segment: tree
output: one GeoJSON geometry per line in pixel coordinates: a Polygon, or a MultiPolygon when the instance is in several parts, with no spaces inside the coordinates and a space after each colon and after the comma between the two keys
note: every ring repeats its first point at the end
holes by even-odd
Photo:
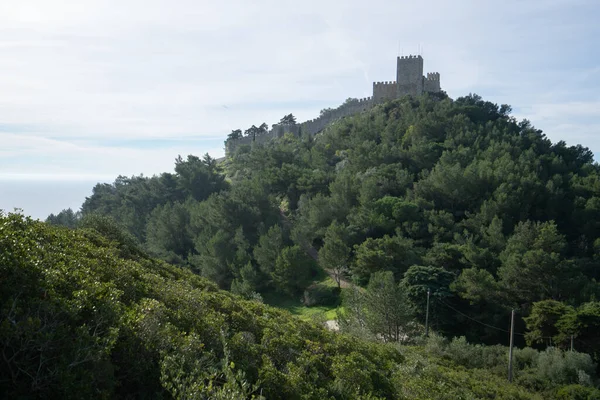
{"type": "Polygon", "coordinates": [[[467,268],[462,270],[457,279],[452,283],[451,288],[463,298],[469,300],[473,304],[478,304],[502,301],[504,304],[504,296],[502,296],[502,288],[494,278],[490,272],[482,269],[472,268],[467,268]]]}
{"type": "Polygon", "coordinates": [[[527,325],[528,332],[524,335],[528,345],[532,345],[536,343],[546,343],[552,345],[560,344],[565,345],[566,343],[557,340],[559,335],[559,329],[557,325],[558,321],[567,314],[576,312],[574,308],[554,300],[547,300],[534,303],[531,311],[528,316],[523,318],[527,325]]]}
{"type": "Polygon", "coordinates": [[[329,227],[325,234],[324,245],[319,251],[319,262],[324,269],[331,272],[339,288],[341,285],[341,281],[348,271],[348,262],[350,254],[350,248],[346,245],[345,240],[346,235],[344,226],[337,223],[335,220],[329,227]]]}
{"type": "Polygon", "coordinates": [[[441,307],[441,303],[452,297],[450,286],[455,277],[451,272],[439,267],[412,265],[406,272],[401,282],[401,286],[409,302],[415,309],[415,313],[419,318],[424,323],[427,303],[427,291],[430,290],[430,323],[437,324],[440,328],[444,327],[446,323],[453,324],[453,318],[452,314],[448,313],[444,307],[441,307]]]}
{"type": "Polygon", "coordinates": [[[194,249],[194,242],[190,230],[190,216],[189,209],[190,205],[188,201],[188,204],[176,203],[168,203],[163,206],[159,206],[154,209],[150,215],[147,228],[147,247],[150,253],[161,258],[170,263],[181,264],[185,262],[190,254],[194,249]]]}
{"type": "Polygon", "coordinates": [[[381,337],[385,341],[402,341],[407,339],[407,333],[412,329],[413,311],[405,293],[400,286],[396,284],[392,271],[379,271],[372,274],[366,290],[362,291],[355,287],[349,289],[343,296],[343,311],[340,318],[341,325],[344,329],[365,336],[365,330],[375,337],[381,337]]]}
{"type": "Polygon", "coordinates": [[[232,130],[230,134],[229,133],[227,141],[228,140],[237,140],[242,138],[243,136],[243,132],[239,129],[235,129],[237,130],[232,130]]]}
{"type": "Polygon", "coordinates": [[[575,312],[567,312],[557,321],[556,325],[559,331],[558,341],[567,342],[572,336],[576,339],[577,350],[591,354],[596,363],[600,361],[600,338],[598,334],[600,327],[600,302],[596,301],[589,301],[578,306],[575,312]]]}
{"type": "Polygon", "coordinates": [[[259,273],[252,264],[250,261],[245,266],[240,269],[239,273],[239,277],[233,280],[231,286],[231,292],[242,296],[248,298],[254,298],[258,295],[256,294],[261,285],[261,277],[259,273]]]}
{"type": "Polygon", "coordinates": [[[539,301],[548,299],[561,300],[565,297],[574,281],[579,274],[574,263],[565,259],[563,255],[567,245],[564,236],[559,233],[558,228],[554,222],[535,223],[529,221],[518,224],[505,249],[500,256],[503,265],[498,269],[498,275],[505,288],[514,294],[517,301],[523,303],[529,301],[539,301]]]}
{"type": "Polygon", "coordinates": [[[395,282],[393,273],[390,270],[385,272],[381,271],[373,274],[370,279],[367,288],[365,303],[367,311],[367,322],[373,332],[382,334],[384,341],[399,341],[403,340],[406,333],[408,324],[412,321],[412,310],[405,292],[395,282]]]}
{"type": "Polygon", "coordinates": [[[331,108],[323,108],[325,109],[320,110],[320,115],[321,117],[328,114],[332,111],[334,110],[331,108]]]}
{"type": "Polygon", "coordinates": [[[75,212],[70,208],[62,210],[62,211],[56,215],[52,214],[48,216],[45,222],[52,225],[59,225],[64,226],[70,228],[75,228],[81,218],[81,212],[75,212]]]}
{"type": "Polygon", "coordinates": [[[271,276],[276,266],[277,260],[285,244],[284,241],[283,232],[280,226],[275,225],[270,228],[266,234],[260,236],[258,244],[254,249],[254,257],[261,271],[267,276],[271,276]]]}
{"type": "Polygon", "coordinates": [[[600,360],[600,340],[598,334],[600,327],[600,302],[593,301],[582,304],[576,308],[554,300],[547,300],[534,303],[530,315],[524,319],[527,325],[526,337],[528,344],[548,342],[565,348],[569,348],[572,338],[578,351],[584,351],[592,355],[596,362],[600,360]]]}
{"type": "Polygon", "coordinates": [[[213,281],[222,288],[230,288],[234,277],[231,268],[231,262],[237,249],[233,245],[232,234],[223,230],[219,230],[211,235],[207,233],[195,238],[195,244],[194,248],[197,254],[190,257],[189,261],[195,272],[213,281]]]}
{"type": "Polygon", "coordinates": [[[375,239],[369,238],[359,245],[355,245],[355,258],[352,267],[352,272],[353,276],[359,283],[363,284],[369,281],[371,274],[378,271],[392,271],[397,278],[401,279],[403,275],[411,266],[420,262],[420,257],[418,251],[414,247],[414,242],[410,239],[405,238],[397,235],[391,236],[386,235],[382,238],[375,239]]]}
{"type": "Polygon", "coordinates": [[[181,156],[178,156],[175,162],[175,168],[178,178],[178,186],[189,195],[199,202],[208,198],[210,194],[221,191],[227,187],[224,177],[219,172],[215,160],[210,157],[207,152],[202,159],[192,155],[188,155],[187,159],[183,160],[181,156]]]}
{"type": "Polygon", "coordinates": [[[285,125],[296,125],[296,118],[291,113],[282,117],[278,124],[285,125]]]}
{"type": "Polygon", "coordinates": [[[260,136],[268,132],[268,126],[266,123],[262,123],[261,125],[257,127],[258,126],[252,125],[251,127],[244,131],[244,136],[253,138],[253,140],[258,136],[260,136]]]}
{"type": "Polygon", "coordinates": [[[298,245],[283,248],[276,261],[274,270],[270,273],[276,289],[281,292],[291,296],[295,296],[299,294],[307,287],[311,280],[312,275],[314,271],[314,262],[298,245]]]}

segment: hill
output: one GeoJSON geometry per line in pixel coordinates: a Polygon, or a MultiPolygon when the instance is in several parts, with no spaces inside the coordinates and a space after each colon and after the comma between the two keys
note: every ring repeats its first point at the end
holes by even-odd
{"type": "Polygon", "coordinates": [[[69,210],[48,217],[48,223],[84,227],[85,219],[99,214],[119,222],[132,236],[130,240],[152,256],[187,269],[240,296],[298,310],[303,305],[331,310],[341,304],[337,314],[342,330],[357,336],[393,342],[409,337],[419,337],[424,331],[427,291],[430,295],[430,328],[447,338],[464,337],[471,343],[507,345],[511,310],[516,310],[516,345],[581,351],[600,361],[600,341],[596,332],[600,327],[600,274],[600,170],[588,148],[552,142],[528,121],[516,121],[507,105],[498,106],[475,95],[452,99],[442,93],[403,98],[377,106],[363,113],[337,120],[315,137],[298,137],[290,133],[275,140],[239,146],[223,163],[193,156],[176,159],[174,172],[152,177],[118,177],[113,184],[98,184],[77,214],[69,210]],[[345,285],[340,291],[324,272],[345,285]],[[362,288],[349,290],[349,281],[362,288]]]}
{"type": "Polygon", "coordinates": [[[397,345],[368,342],[343,334],[336,334],[256,301],[248,301],[219,289],[212,283],[188,271],[148,257],[121,231],[105,218],[94,217],[86,221],[87,228],[72,230],[36,222],[16,214],[0,215],[0,289],[1,309],[0,342],[3,357],[0,363],[0,394],[5,398],[149,398],[275,399],[476,398],[520,399],[542,398],[531,389],[535,387],[548,398],[597,393],[591,388],[572,384],[594,369],[589,357],[578,353],[544,352],[517,352],[517,371],[530,389],[506,383],[498,369],[505,367],[506,347],[487,350],[458,341],[447,344],[435,336],[425,347],[401,347],[397,345]]]}
{"type": "MultiPolygon", "coordinates": [[[[301,251],[312,246],[342,260],[336,265],[321,265],[365,286],[374,271],[392,271],[397,282],[403,280],[410,267],[434,268],[446,280],[437,282],[412,281],[419,302],[421,322],[425,286],[435,287],[433,326],[449,335],[466,335],[470,340],[505,344],[506,336],[470,320],[444,306],[437,299],[486,324],[508,327],[511,308],[519,308],[519,331],[526,329],[522,318],[530,313],[533,303],[552,299],[577,308],[600,296],[598,250],[600,246],[600,173],[588,148],[551,142],[528,121],[516,121],[510,114],[510,106],[499,106],[472,95],[453,100],[442,94],[404,98],[378,106],[364,113],[337,121],[316,137],[298,138],[291,135],[263,144],[241,147],[221,165],[209,157],[177,158],[174,172],[152,177],[120,177],[112,184],[98,184],[82,206],[81,215],[102,214],[121,222],[150,254],[172,263],[188,267],[224,288],[249,297],[254,293],[267,294],[274,291],[297,298],[311,284],[319,269],[301,251]],[[281,212],[292,222],[285,225],[281,212]]],[[[575,334],[583,351],[598,352],[595,342],[573,327],[559,339],[575,334]]],[[[48,222],[75,226],[77,217],[72,211],[50,216],[48,222]]]]}

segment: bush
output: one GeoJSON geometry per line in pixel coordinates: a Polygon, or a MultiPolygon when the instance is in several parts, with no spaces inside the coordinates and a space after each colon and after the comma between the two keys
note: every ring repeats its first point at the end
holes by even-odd
{"type": "Polygon", "coordinates": [[[499,370],[506,371],[507,367],[507,361],[508,351],[506,347],[500,346],[492,346],[472,345],[467,342],[465,337],[461,337],[452,339],[446,350],[445,355],[455,362],[468,368],[482,368],[490,370],[499,370]]]}
{"type": "Polygon", "coordinates": [[[557,390],[555,398],[559,400],[600,400],[600,390],[592,388],[579,385],[568,385],[557,390]]]}
{"type": "Polygon", "coordinates": [[[539,354],[538,350],[528,347],[520,349],[516,348],[513,352],[514,359],[513,361],[515,370],[524,370],[530,368],[532,368],[536,365],[539,354]]]}
{"type": "Polygon", "coordinates": [[[340,296],[340,288],[328,286],[320,284],[313,284],[306,288],[303,294],[302,301],[303,304],[309,307],[316,306],[335,306],[339,304],[340,296]]]}
{"type": "Polygon", "coordinates": [[[549,348],[540,353],[537,362],[537,376],[542,379],[557,385],[577,384],[590,385],[592,384],[590,376],[594,376],[596,367],[591,358],[588,354],[573,352],[565,352],[555,348],[549,348]]]}
{"type": "Polygon", "coordinates": [[[447,345],[447,341],[444,337],[434,333],[431,333],[425,340],[424,346],[428,354],[439,357],[443,357],[445,349],[447,345]]]}
{"type": "MultiPolygon", "coordinates": [[[[514,349],[513,368],[516,383],[534,391],[546,389],[554,390],[557,386],[566,385],[579,385],[589,387],[595,386],[594,378],[596,366],[588,354],[573,352],[566,352],[556,348],[549,348],[541,352],[531,348],[514,349]]],[[[449,342],[438,335],[432,335],[426,340],[425,347],[428,354],[449,360],[456,364],[472,369],[484,369],[498,376],[505,376],[508,366],[508,348],[500,345],[492,346],[486,346],[469,344],[464,337],[455,338],[449,342]]]]}

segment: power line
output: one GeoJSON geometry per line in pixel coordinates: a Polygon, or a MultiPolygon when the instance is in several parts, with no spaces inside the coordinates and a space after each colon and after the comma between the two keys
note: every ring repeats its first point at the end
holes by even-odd
{"type": "Polygon", "coordinates": [[[439,300],[439,302],[461,315],[477,323],[487,327],[493,329],[507,333],[511,332],[508,330],[493,326],[477,320],[465,314],[451,306],[441,300],[439,300]]]}
{"type": "MultiPolygon", "coordinates": [[[[493,329],[507,333],[510,333],[510,331],[506,329],[501,328],[482,322],[460,311],[446,303],[442,300],[439,300],[439,302],[461,315],[479,324],[487,327],[493,329]]],[[[520,333],[516,332],[513,334],[521,336],[525,337],[525,333],[520,333]]],[[[540,339],[552,339],[552,337],[546,336],[542,336],[544,337],[540,337],[540,339]]]]}

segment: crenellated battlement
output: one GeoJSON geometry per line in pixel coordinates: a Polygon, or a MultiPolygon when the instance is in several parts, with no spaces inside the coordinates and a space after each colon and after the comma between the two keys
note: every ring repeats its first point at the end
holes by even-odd
{"type": "Polygon", "coordinates": [[[420,55],[409,55],[407,56],[398,56],[398,59],[405,60],[414,59],[418,59],[422,60],[422,56],[420,55]]]}
{"type": "Polygon", "coordinates": [[[397,87],[397,81],[386,81],[382,82],[373,82],[373,101],[376,103],[380,103],[385,101],[390,100],[396,97],[397,87]]]}
{"type": "Polygon", "coordinates": [[[396,81],[385,81],[383,82],[373,82],[373,86],[376,87],[387,85],[396,85],[396,81]]]}
{"type": "Polygon", "coordinates": [[[378,104],[407,95],[417,96],[425,92],[440,92],[440,75],[437,71],[423,75],[423,59],[421,55],[397,56],[396,81],[381,81],[373,82],[373,97],[349,100],[335,109],[329,110],[317,118],[308,120],[300,124],[292,125],[274,125],[272,130],[256,138],[245,137],[240,139],[226,142],[226,153],[232,153],[238,146],[243,144],[262,143],[282,136],[286,133],[290,133],[296,136],[307,135],[312,136],[322,131],[326,126],[339,119],[365,111],[378,104]]]}

